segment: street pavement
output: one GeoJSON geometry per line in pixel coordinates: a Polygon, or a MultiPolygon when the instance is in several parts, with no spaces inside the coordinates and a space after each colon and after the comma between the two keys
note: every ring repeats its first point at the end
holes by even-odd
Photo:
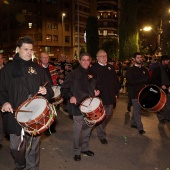
{"type": "MultiPolygon", "coordinates": [[[[101,144],[97,137],[95,127],[93,130],[90,139],[90,145],[89,149],[93,151],[95,155],[91,157],[85,156],[82,155],[82,159],[78,162],[74,161],[73,156],[73,123],[67,114],[61,111],[57,111],[58,114],[57,119],[57,124],[56,128],[57,132],[48,137],[43,134],[41,138],[41,144],[40,163],[39,170],[170,170],[170,123],[167,121],[165,125],[159,124],[155,113],[150,113],[142,110],[142,120],[146,134],[140,135],[136,129],[130,128],[130,119],[131,113],[127,112],[126,108],[128,99],[126,95],[120,94],[113,116],[106,129],[107,135],[108,144],[105,145],[101,144]]],[[[3,147],[0,151],[0,170],[10,170],[14,169],[14,162],[9,149],[9,142],[5,138],[3,142],[3,147]]]]}

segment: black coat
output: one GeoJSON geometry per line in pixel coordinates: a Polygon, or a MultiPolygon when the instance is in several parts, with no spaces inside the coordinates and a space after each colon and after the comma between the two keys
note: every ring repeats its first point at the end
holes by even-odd
{"type": "MultiPolygon", "coordinates": [[[[169,84],[163,84],[162,80],[162,77],[161,70],[160,66],[158,66],[153,70],[151,78],[150,83],[156,85],[161,88],[162,86],[163,85],[164,85],[168,88],[164,90],[166,94],[167,92],[168,94],[168,89],[170,86],[169,84]]],[[[165,69],[165,72],[169,81],[170,81],[170,69],[166,66],[162,67],[165,69]]]]}
{"type": "Polygon", "coordinates": [[[83,115],[82,114],[79,108],[81,102],[87,98],[90,97],[94,97],[94,90],[96,89],[100,90],[100,86],[98,82],[96,74],[88,69],[87,70],[79,66],[79,67],[68,74],[65,80],[61,86],[61,94],[64,98],[69,99],[73,96],[75,97],[77,101],[77,105],[69,103],[69,113],[76,116],[81,115],[83,115]]]}
{"type": "Polygon", "coordinates": [[[99,79],[101,86],[101,98],[104,105],[115,105],[116,101],[116,96],[118,95],[119,91],[119,83],[118,78],[115,71],[114,67],[112,65],[108,64],[105,66],[100,65],[99,63],[94,63],[96,64],[92,65],[91,70],[93,70],[97,75],[99,79]]]}
{"type": "MultiPolygon", "coordinates": [[[[1,70],[0,79],[0,105],[2,105],[7,102],[11,104],[13,109],[17,109],[22,103],[28,99],[29,95],[33,96],[34,95],[38,92],[40,86],[44,85],[46,81],[48,83],[46,86],[47,91],[47,95],[43,96],[44,97],[49,100],[53,97],[54,93],[51,87],[50,81],[47,76],[45,72],[38,64],[31,61],[32,60],[26,61],[22,59],[16,54],[13,61],[8,64],[1,70]]],[[[20,126],[17,122],[15,118],[14,119],[15,114],[9,113],[4,115],[7,120],[7,125],[4,127],[7,127],[6,131],[11,134],[17,134],[19,135],[21,131],[21,127],[20,126]]]]}
{"type": "Polygon", "coordinates": [[[128,84],[128,95],[130,99],[137,99],[140,91],[148,82],[149,80],[149,74],[148,70],[144,67],[143,66],[139,68],[140,67],[134,66],[130,67],[129,67],[126,73],[126,76],[128,84]]]}

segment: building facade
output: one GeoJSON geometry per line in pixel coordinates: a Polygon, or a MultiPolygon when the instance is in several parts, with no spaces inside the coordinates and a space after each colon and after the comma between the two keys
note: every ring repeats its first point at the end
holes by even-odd
{"type": "Polygon", "coordinates": [[[16,42],[20,37],[27,36],[31,36],[34,40],[35,43],[34,48],[34,57],[38,58],[41,52],[45,51],[49,53],[49,55],[52,60],[59,59],[61,53],[65,53],[70,59],[77,59],[79,51],[86,46],[85,41],[85,37],[86,21],[89,15],[98,16],[99,24],[99,34],[102,43],[103,39],[117,37],[117,23],[118,19],[116,9],[117,1],[85,0],[9,0],[7,1],[0,1],[1,10],[0,11],[0,19],[1,23],[0,32],[0,53],[4,52],[4,55],[10,57],[15,54],[16,42]]]}
{"type": "Polygon", "coordinates": [[[98,22],[99,32],[99,36],[100,44],[107,40],[112,40],[110,39],[118,38],[118,10],[119,4],[118,0],[97,0],[97,14],[98,22]]]}

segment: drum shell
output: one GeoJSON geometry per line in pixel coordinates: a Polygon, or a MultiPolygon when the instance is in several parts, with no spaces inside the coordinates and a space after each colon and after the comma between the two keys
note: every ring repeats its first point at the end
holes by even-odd
{"type": "MultiPolygon", "coordinates": [[[[167,100],[166,93],[161,89],[157,86],[155,85],[148,85],[144,87],[144,89],[143,87],[139,93],[138,97],[138,101],[141,107],[146,110],[150,112],[155,112],[159,111],[163,109],[165,105],[167,100]],[[142,99],[142,95],[145,95],[142,93],[146,93],[147,90],[150,89],[152,88],[154,90],[156,89],[158,91],[158,95],[160,96],[156,96],[160,98],[159,99],[153,106],[148,108],[149,107],[144,107],[142,103],[143,103],[141,97],[142,99]]],[[[155,97],[153,95],[153,101],[155,97]]],[[[146,100],[147,102],[147,99],[143,99],[146,100]]],[[[149,101],[150,103],[152,102],[150,101],[149,101]]]]}
{"type": "MultiPolygon", "coordinates": [[[[43,111],[43,113],[42,113],[34,119],[26,122],[24,122],[17,120],[17,117],[19,110],[22,110],[22,107],[27,104],[30,100],[29,99],[27,100],[19,106],[17,110],[16,109],[15,117],[18,123],[23,127],[25,131],[29,133],[33,133],[34,131],[39,134],[43,133],[46,129],[48,129],[51,124],[53,123],[55,116],[56,115],[52,114],[52,111],[51,111],[49,102],[44,98],[39,96],[38,96],[34,98],[37,99],[42,99],[46,101],[46,105],[43,111]],[[47,125],[48,122],[48,127],[47,125]]],[[[29,113],[24,113],[27,114],[31,114],[29,113]]]]}
{"type": "MultiPolygon", "coordinates": [[[[82,113],[85,117],[88,122],[87,124],[90,125],[88,124],[93,124],[93,123],[95,124],[101,122],[105,117],[105,112],[102,102],[99,98],[93,98],[94,101],[96,99],[100,101],[98,106],[97,107],[97,108],[92,111],[87,112],[83,112],[81,109],[81,107],[80,105],[80,109],[82,113]]],[[[82,103],[82,104],[86,102],[86,101],[90,99],[90,100],[92,99],[89,98],[85,99],[82,103]]]]}
{"type": "Polygon", "coordinates": [[[87,113],[88,112],[82,112],[86,117],[93,120],[97,120],[98,119],[103,115],[104,111],[102,104],[100,102],[100,106],[99,104],[98,108],[96,108],[96,109],[92,111],[87,113]]]}

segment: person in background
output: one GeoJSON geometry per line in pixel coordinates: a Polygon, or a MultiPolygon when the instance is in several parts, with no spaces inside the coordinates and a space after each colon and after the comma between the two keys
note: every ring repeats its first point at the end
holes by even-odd
{"type": "Polygon", "coordinates": [[[106,139],[106,134],[105,129],[113,114],[113,109],[115,108],[116,104],[116,99],[118,95],[119,91],[119,82],[118,77],[113,66],[107,63],[107,53],[103,50],[99,50],[97,53],[97,60],[98,62],[93,65],[92,64],[91,70],[95,72],[96,73],[98,77],[102,88],[101,95],[102,103],[103,103],[106,115],[106,118],[100,123],[96,125],[97,133],[97,135],[99,139],[102,144],[107,144],[108,142],[106,139]]]}
{"type": "Polygon", "coordinates": [[[51,99],[54,93],[51,87],[50,81],[47,76],[44,70],[36,63],[32,62],[33,46],[34,42],[31,38],[26,36],[19,39],[17,43],[17,52],[14,57],[12,62],[8,63],[2,70],[0,73],[0,105],[2,106],[1,110],[3,113],[7,112],[6,116],[7,122],[6,127],[5,125],[7,131],[10,135],[10,150],[15,162],[15,170],[21,170],[25,168],[33,170],[37,170],[39,166],[40,152],[40,139],[41,135],[37,135],[33,136],[26,132],[24,132],[22,128],[17,121],[15,117],[15,110],[29,98],[34,96],[37,93],[42,96],[48,100],[51,99]],[[29,149],[30,141],[31,143],[31,148],[29,149]],[[44,88],[43,85],[48,82],[44,88]]]}
{"type": "MultiPolygon", "coordinates": [[[[68,71],[70,72],[71,70],[67,68],[69,68],[67,64],[67,57],[63,52],[60,57],[60,61],[59,59],[58,64],[59,64],[61,69],[60,68],[60,73],[59,73],[60,75],[58,81],[58,83],[59,81],[61,85],[64,79],[65,80],[67,73],[68,75],[68,71]]],[[[66,114],[70,114],[68,112],[68,102],[65,98],[62,103],[61,105],[60,103],[61,108],[60,106],[60,110],[66,114]]]]}
{"type": "MultiPolygon", "coordinates": [[[[55,86],[57,85],[57,82],[58,74],[57,74],[55,66],[51,65],[49,62],[49,56],[46,52],[42,52],[40,55],[40,65],[45,71],[48,77],[51,82],[52,85],[55,86]]],[[[55,121],[51,124],[50,128],[48,128],[45,132],[45,134],[48,136],[52,134],[50,133],[55,133],[56,131],[55,126],[56,128],[56,119],[53,120],[55,121]]]]}
{"type": "Polygon", "coordinates": [[[74,149],[73,147],[74,153],[74,160],[76,161],[80,161],[81,159],[81,153],[87,156],[93,156],[94,154],[93,152],[89,150],[89,140],[92,127],[88,126],[85,121],[84,118],[83,114],[81,112],[79,107],[82,101],[83,101],[90,96],[98,96],[100,93],[99,88],[100,90],[100,86],[98,83],[97,78],[94,72],[90,71],[89,69],[91,58],[89,54],[87,53],[82,53],[80,56],[79,63],[80,63],[79,67],[68,74],[65,80],[61,86],[61,95],[69,101],[69,113],[73,115],[74,129],[74,149]]]}
{"type": "Polygon", "coordinates": [[[145,132],[143,128],[143,125],[141,119],[141,115],[140,110],[141,112],[141,107],[138,102],[138,95],[140,91],[147,83],[149,79],[149,74],[148,69],[142,66],[142,61],[143,61],[141,53],[137,52],[134,55],[135,62],[133,66],[128,68],[127,73],[126,71],[126,76],[128,84],[128,96],[131,101],[132,101],[133,109],[131,120],[131,128],[135,128],[138,129],[140,135],[145,134],[145,132]]]}
{"type": "Polygon", "coordinates": [[[156,85],[166,93],[167,100],[165,106],[162,110],[157,112],[157,116],[160,124],[165,124],[165,121],[170,121],[170,67],[169,69],[168,65],[170,61],[170,57],[166,55],[163,55],[161,58],[161,62],[157,67],[153,69],[151,77],[151,83],[152,83],[156,85]]]}
{"type": "MultiPolygon", "coordinates": [[[[3,121],[2,117],[2,113],[0,110],[0,148],[2,148],[3,144],[2,146],[4,132],[3,127],[3,121]]],[[[4,64],[3,56],[4,55],[0,54],[0,72],[1,70],[4,66],[4,65],[3,62],[4,64]]]]}

